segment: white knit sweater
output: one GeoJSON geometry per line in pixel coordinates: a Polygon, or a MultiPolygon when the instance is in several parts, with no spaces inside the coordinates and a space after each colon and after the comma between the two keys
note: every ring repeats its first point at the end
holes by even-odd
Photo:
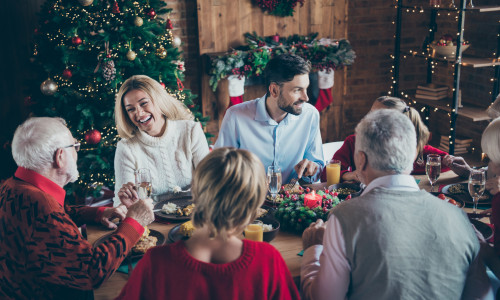
{"type": "Polygon", "coordinates": [[[160,137],[153,137],[144,132],[140,131],[133,137],[129,139],[123,139],[118,142],[114,160],[115,176],[115,192],[114,207],[120,204],[117,194],[122,185],[128,182],[135,183],[134,171],[140,168],[146,168],[150,170],[152,179],[153,194],[160,194],[171,191],[176,185],[184,189],[190,186],[192,177],[192,173],[194,169],[198,164],[209,152],[207,141],[199,123],[188,120],[179,120],[175,121],[167,120],[167,126],[164,134],[160,137]]]}

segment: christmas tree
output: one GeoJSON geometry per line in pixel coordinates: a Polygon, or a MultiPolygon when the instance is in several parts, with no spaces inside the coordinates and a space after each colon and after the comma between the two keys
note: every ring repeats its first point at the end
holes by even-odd
{"type": "Polygon", "coordinates": [[[172,35],[172,21],[168,18],[170,10],[162,0],[119,0],[48,0],[43,4],[40,14],[40,25],[35,31],[35,39],[33,61],[37,69],[34,73],[38,76],[32,84],[33,90],[26,100],[36,116],[56,116],[64,118],[73,134],[82,144],[78,162],[80,174],[79,180],[68,190],[97,191],[104,185],[113,188],[114,170],[113,166],[115,147],[119,137],[114,126],[114,110],[115,94],[123,82],[132,75],[141,74],[147,75],[159,81],[167,90],[190,109],[196,119],[205,127],[207,119],[203,117],[198,107],[193,101],[193,94],[182,85],[184,65],[179,47],[181,43],[180,39],[172,35]],[[166,16],[166,20],[160,16],[166,16]]]}

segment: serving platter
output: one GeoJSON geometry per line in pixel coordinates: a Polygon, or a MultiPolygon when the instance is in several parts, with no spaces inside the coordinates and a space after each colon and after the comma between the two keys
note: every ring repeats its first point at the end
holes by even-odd
{"type": "MultiPolygon", "coordinates": [[[[151,229],[149,235],[157,238],[156,246],[159,246],[165,244],[166,240],[164,235],[161,232],[151,229]]],[[[113,233],[113,232],[110,233],[105,235],[96,240],[93,244],[94,248],[98,246],[107,240],[113,233]]],[[[127,258],[131,259],[135,259],[140,258],[145,254],[143,253],[142,253],[131,251],[128,256],[127,258]]]]}
{"type": "Polygon", "coordinates": [[[173,203],[182,209],[188,205],[193,203],[191,194],[187,195],[185,194],[183,195],[173,195],[170,197],[164,198],[159,202],[154,205],[154,211],[155,216],[161,219],[169,221],[186,221],[190,219],[190,216],[179,216],[175,213],[171,214],[166,213],[161,210],[163,206],[168,203],[173,203]]]}
{"type": "MultiPolygon", "coordinates": [[[[465,205],[464,201],[456,197],[446,194],[445,195],[446,197],[453,200],[457,203],[456,205],[452,203],[449,204],[454,205],[460,208],[463,208],[465,205]]],[[[432,192],[430,193],[437,197],[440,194],[445,194],[443,193],[436,192],[432,192]]],[[[442,201],[444,201],[443,199],[442,201]]]]}
{"type": "MultiPolygon", "coordinates": [[[[459,183],[455,184],[450,184],[443,187],[441,191],[444,194],[456,200],[461,200],[467,205],[473,205],[473,200],[468,191],[468,183],[459,183]],[[462,191],[462,193],[456,193],[453,189],[462,191]]],[[[491,196],[486,190],[484,194],[480,199],[479,197],[478,205],[491,205],[491,196]]]]}

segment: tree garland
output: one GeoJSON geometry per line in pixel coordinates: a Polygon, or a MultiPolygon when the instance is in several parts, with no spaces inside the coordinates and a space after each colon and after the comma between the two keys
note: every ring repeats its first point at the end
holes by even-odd
{"type": "Polygon", "coordinates": [[[293,16],[294,10],[298,2],[303,6],[305,0],[254,0],[255,4],[257,4],[263,11],[267,12],[271,15],[282,17],[293,16]]]}

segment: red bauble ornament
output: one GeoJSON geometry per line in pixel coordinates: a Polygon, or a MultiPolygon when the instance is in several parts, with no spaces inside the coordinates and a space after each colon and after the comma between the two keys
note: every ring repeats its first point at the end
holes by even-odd
{"type": "Polygon", "coordinates": [[[196,106],[193,104],[187,106],[190,108],[194,108],[196,106]]]}
{"type": "Polygon", "coordinates": [[[89,144],[94,145],[99,143],[101,139],[101,134],[98,130],[94,129],[88,131],[87,132],[84,137],[86,142],[89,144]]]}
{"type": "Polygon", "coordinates": [[[69,69],[65,69],[62,74],[64,78],[69,79],[72,77],[72,71],[69,69]]]}
{"type": "Polygon", "coordinates": [[[161,82],[160,81],[160,85],[165,89],[166,87],[165,83],[161,82]]]}
{"type": "Polygon", "coordinates": [[[151,19],[155,18],[156,14],[155,10],[152,8],[147,12],[147,14],[151,19]]]}
{"type": "Polygon", "coordinates": [[[277,43],[279,43],[280,37],[277,33],[276,35],[272,36],[272,40],[277,43]]]}
{"type": "Polygon", "coordinates": [[[80,45],[82,43],[82,39],[80,37],[76,36],[72,38],[72,41],[73,45],[80,45]]]}
{"type": "Polygon", "coordinates": [[[113,6],[112,13],[117,14],[121,13],[120,12],[120,10],[117,2],[115,1],[113,4],[113,6]]]}
{"type": "Polygon", "coordinates": [[[173,27],[172,23],[170,19],[167,19],[166,24],[166,29],[171,29],[169,30],[173,29],[173,27]]]}

